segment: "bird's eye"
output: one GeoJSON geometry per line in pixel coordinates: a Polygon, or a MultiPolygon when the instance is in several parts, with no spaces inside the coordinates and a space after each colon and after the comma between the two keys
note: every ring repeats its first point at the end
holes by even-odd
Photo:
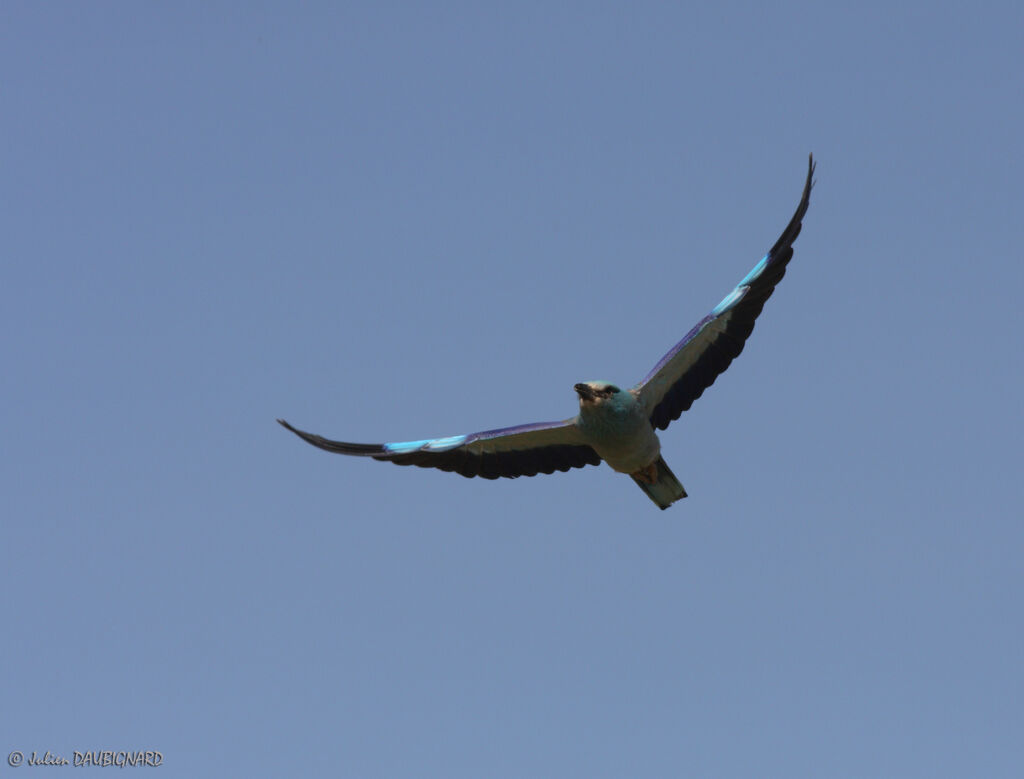
{"type": "Polygon", "coordinates": [[[619,388],[613,385],[606,386],[604,391],[608,394],[614,394],[620,392],[619,388]]]}

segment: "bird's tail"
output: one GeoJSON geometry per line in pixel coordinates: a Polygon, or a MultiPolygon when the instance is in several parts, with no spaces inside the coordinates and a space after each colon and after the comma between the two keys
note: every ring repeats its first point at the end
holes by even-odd
{"type": "Polygon", "coordinates": [[[663,510],[679,499],[687,497],[687,493],[681,484],[666,464],[663,458],[659,457],[656,461],[646,468],[631,475],[640,488],[663,510]]]}

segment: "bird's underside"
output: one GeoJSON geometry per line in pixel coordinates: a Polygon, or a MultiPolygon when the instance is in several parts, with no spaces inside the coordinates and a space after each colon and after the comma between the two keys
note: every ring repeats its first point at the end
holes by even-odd
{"type": "Polygon", "coordinates": [[[815,166],[811,156],[802,196],[794,215],[776,243],[732,291],[685,335],[637,385],[625,391],[607,382],[588,382],[576,385],[581,411],[576,417],[556,422],[534,423],[464,435],[393,443],[365,444],[331,440],[295,428],[280,418],[277,422],[312,445],[331,452],[455,472],[464,476],[491,479],[547,474],[598,464],[605,458],[614,469],[626,471],[661,509],[687,494],[661,457],[654,430],[663,430],[689,408],[741,352],[764,305],[784,275],[809,204],[815,166]]]}

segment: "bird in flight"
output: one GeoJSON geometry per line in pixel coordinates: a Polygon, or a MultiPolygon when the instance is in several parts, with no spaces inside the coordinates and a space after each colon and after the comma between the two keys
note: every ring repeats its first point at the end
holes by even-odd
{"type": "Polygon", "coordinates": [[[563,421],[529,424],[449,437],[377,444],[351,443],[331,440],[295,428],[281,418],[280,424],[310,444],[330,452],[456,472],[464,477],[514,478],[601,464],[602,459],[616,472],[628,474],[661,510],[688,494],[662,458],[656,429],[664,430],[692,405],[741,352],[763,307],[783,277],[809,203],[815,165],[811,155],[802,196],[793,217],[773,247],[717,306],[691,329],[638,384],[626,390],[608,381],[591,381],[575,384],[580,413],[563,421]]]}

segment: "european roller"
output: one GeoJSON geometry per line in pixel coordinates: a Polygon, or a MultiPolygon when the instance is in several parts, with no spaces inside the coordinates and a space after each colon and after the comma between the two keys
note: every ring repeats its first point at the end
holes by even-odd
{"type": "Polygon", "coordinates": [[[663,430],[689,408],[742,351],[763,306],[785,274],[809,201],[815,167],[812,155],[800,203],[780,238],[733,290],[685,335],[638,384],[626,390],[608,381],[589,381],[575,384],[580,413],[563,421],[528,424],[469,434],[402,442],[367,444],[336,441],[296,429],[283,420],[277,422],[312,445],[331,452],[455,472],[465,477],[514,478],[607,463],[614,471],[629,475],[661,510],[688,494],[662,458],[656,429],[663,430]]]}

